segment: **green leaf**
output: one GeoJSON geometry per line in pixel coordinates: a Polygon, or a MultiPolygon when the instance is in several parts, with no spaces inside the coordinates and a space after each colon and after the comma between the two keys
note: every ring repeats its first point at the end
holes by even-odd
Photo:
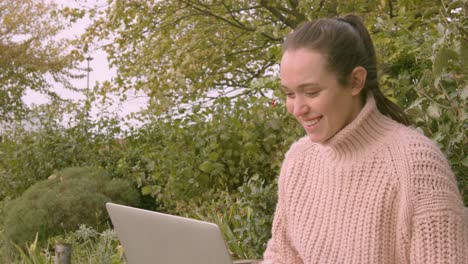
{"type": "Polygon", "coordinates": [[[209,156],[209,160],[212,161],[216,161],[218,158],[219,157],[219,153],[217,152],[211,152],[209,156]]]}
{"type": "Polygon", "coordinates": [[[152,193],[152,189],[151,186],[143,186],[141,189],[141,193],[144,195],[148,195],[152,193]]]}
{"type": "Polygon", "coordinates": [[[433,64],[433,71],[434,75],[436,78],[440,76],[445,68],[449,65],[450,60],[455,59],[457,59],[457,54],[454,50],[450,49],[444,47],[439,50],[435,56],[433,64]]]}
{"type": "Polygon", "coordinates": [[[207,173],[211,172],[212,168],[212,163],[210,161],[206,161],[202,163],[199,167],[200,170],[207,173]]]}
{"type": "Polygon", "coordinates": [[[462,165],[466,167],[468,167],[468,156],[465,156],[465,157],[461,162],[462,165]]]}
{"type": "Polygon", "coordinates": [[[468,65],[468,42],[461,40],[459,46],[459,52],[460,60],[463,66],[464,65],[468,65]]]}

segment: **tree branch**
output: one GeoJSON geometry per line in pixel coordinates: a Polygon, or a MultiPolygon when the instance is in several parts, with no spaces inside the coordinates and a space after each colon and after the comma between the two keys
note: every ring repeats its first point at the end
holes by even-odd
{"type": "Polygon", "coordinates": [[[243,24],[240,24],[235,21],[234,22],[210,11],[207,9],[203,9],[193,4],[188,1],[181,0],[181,1],[197,11],[203,14],[211,16],[228,24],[232,26],[240,29],[249,31],[253,32],[256,31],[255,28],[250,28],[243,24]]]}
{"type": "Polygon", "coordinates": [[[286,25],[291,28],[295,28],[297,27],[299,23],[297,20],[298,19],[291,19],[287,17],[289,16],[284,16],[281,11],[290,12],[292,11],[284,9],[283,10],[274,7],[269,4],[271,3],[267,0],[261,0],[260,3],[261,5],[277,18],[286,25]]]}
{"type": "Polygon", "coordinates": [[[393,18],[394,17],[393,10],[393,2],[392,0],[388,0],[389,8],[389,14],[390,18],[393,18]]]}
{"type": "MultiPolygon", "coordinates": [[[[190,7],[199,12],[202,14],[210,16],[222,21],[236,28],[247,31],[252,32],[258,32],[257,28],[250,27],[242,23],[236,19],[232,21],[220,15],[216,14],[209,10],[205,8],[201,8],[197,6],[189,1],[179,0],[182,2],[186,4],[190,7]]],[[[282,38],[275,37],[265,32],[259,32],[261,35],[273,41],[282,41],[282,38]]],[[[248,10],[257,9],[261,6],[257,6],[253,8],[239,9],[240,10],[248,10]]],[[[232,17],[231,13],[230,16],[232,17]]],[[[231,12],[233,12],[232,9],[231,12]]]]}

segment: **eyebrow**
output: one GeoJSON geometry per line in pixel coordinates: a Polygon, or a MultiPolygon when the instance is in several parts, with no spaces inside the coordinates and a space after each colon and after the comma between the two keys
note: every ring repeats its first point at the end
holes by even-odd
{"type": "MultiPolygon", "coordinates": [[[[309,83],[305,83],[298,86],[298,89],[303,89],[309,87],[317,87],[321,86],[317,83],[313,82],[309,83]]],[[[286,86],[282,84],[280,84],[280,86],[282,89],[286,89],[290,90],[291,89],[286,86]]]]}

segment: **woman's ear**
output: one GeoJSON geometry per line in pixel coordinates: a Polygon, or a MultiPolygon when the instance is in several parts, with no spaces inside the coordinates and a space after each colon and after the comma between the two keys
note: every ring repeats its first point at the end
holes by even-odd
{"type": "Polygon", "coordinates": [[[366,81],[367,73],[366,69],[360,66],[354,68],[351,74],[350,78],[350,82],[352,91],[351,92],[353,96],[357,95],[361,92],[364,87],[366,81]]]}

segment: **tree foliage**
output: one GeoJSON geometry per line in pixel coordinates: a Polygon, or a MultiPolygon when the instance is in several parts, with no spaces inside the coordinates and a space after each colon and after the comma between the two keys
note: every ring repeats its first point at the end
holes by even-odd
{"type": "Polygon", "coordinates": [[[286,34],[299,25],[311,19],[355,13],[363,17],[375,41],[380,63],[382,88],[387,95],[404,107],[413,120],[413,124],[439,144],[448,157],[464,192],[466,192],[467,138],[465,131],[467,126],[466,108],[467,86],[467,0],[445,1],[414,0],[410,1],[333,1],[316,1],[312,0],[296,1],[257,1],[249,0],[233,1],[223,0],[129,1],[111,0],[105,12],[97,15],[93,25],[84,37],[84,41],[107,40],[105,47],[111,63],[119,73],[115,79],[113,89],[121,92],[131,89],[143,91],[149,96],[151,113],[160,114],[175,106],[189,102],[193,104],[205,102],[213,97],[238,98],[255,95],[268,97],[278,87],[277,68],[281,54],[280,45],[286,34]]]}
{"type": "Polygon", "coordinates": [[[2,0],[0,6],[0,121],[10,121],[24,117],[28,109],[22,99],[27,91],[33,91],[46,96],[52,100],[58,100],[59,98],[53,87],[60,84],[69,89],[73,89],[69,80],[74,77],[72,71],[81,57],[77,50],[69,48],[68,41],[56,38],[57,34],[67,25],[60,18],[58,10],[54,4],[41,0],[24,0],[20,1],[10,0],[2,0]]]}

